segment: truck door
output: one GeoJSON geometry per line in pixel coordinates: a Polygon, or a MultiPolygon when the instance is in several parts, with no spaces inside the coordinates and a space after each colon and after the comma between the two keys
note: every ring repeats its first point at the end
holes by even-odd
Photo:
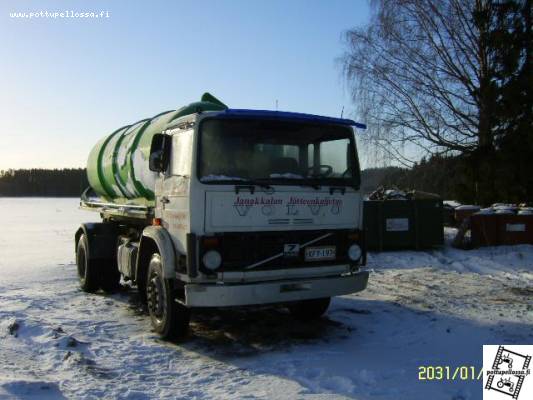
{"type": "Polygon", "coordinates": [[[172,148],[169,168],[164,175],[160,184],[160,193],[158,200],[161,205],[161,214],[163,226],[167,229],[173,241],[177,251],[185,255],[186,249],[186,235],[190,229],[190,218],[189,197],[191,166],[193,130],[184,130],[173,134],[172,139],[172,148]]]}

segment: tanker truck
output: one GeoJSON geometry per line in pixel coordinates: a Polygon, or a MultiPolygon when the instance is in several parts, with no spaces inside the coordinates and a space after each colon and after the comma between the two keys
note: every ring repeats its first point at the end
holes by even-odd
{"type": "Polygon", "coordinates": [[[89,154],[87,170],[90,187],[81,195],[80,208],[99,212],[101,222],[83,223],[75,233],[76,264],[81,289],[86,292],[113,292],[124,282],[136,288],[147,309],[154,332],[167,339],[183,337],[187,333],[191,309],[236,307],[255,305],[276,305],[286,307],[295,319],[308,320],[322,316],[329,306],[331,297],[358,292],[366,288],[369,273],[364,270],[366,255],[362,225],[362,197],[360,191],[360,171],[353,128],[365,129],[364,125],[351,120],[300,113],[230,108],[206,92],[199,101],[117,129],[97,143],[89,154]]]}

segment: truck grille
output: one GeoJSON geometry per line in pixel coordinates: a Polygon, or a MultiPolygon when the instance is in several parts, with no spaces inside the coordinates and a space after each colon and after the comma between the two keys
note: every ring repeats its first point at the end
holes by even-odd
{"type": "MultiPolygon", "coordinates": [[[[284,252],[284,244],[304,244],[327,234],[332,234],[316,242],[309,246],[336,246],[336,256],[335,260],[319,261],[305,261],[304,248],[300,248],[298,256],[283,256],[254,267],[253,271],[278,269],[296,267],[306,267],[332,265],[348,263],[347,250],[352,241],[348,240],[348,234],[355,232],[351,230],[315,230],[311,231],[271,232],[231,233],[217,234],[218,244],[217,249],[222,255],[222,266],[218,272],[244,270],[246,267],[284,252]]],[[[206,251],[200,243],[200,255],[206,251]]]]}

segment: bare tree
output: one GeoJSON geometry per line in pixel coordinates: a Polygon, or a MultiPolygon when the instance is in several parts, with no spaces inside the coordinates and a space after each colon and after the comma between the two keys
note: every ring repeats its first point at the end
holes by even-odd
{"type": "Polygon", "coordinates": [[[367,138],[397,160],[408,164],[412,161],[402,149],[414,146],[426,154],[446,154],[469,153],[481,149],[492,149],[494,145],[494,136],[498,128],[493,113],[495,101],[495,88],[490,65],[491,49],[487,39],[495,6],[491,0],[372,0],[373,15],[369,26],[345,32],[348,49],[343,58],[344,71],[352,88],[359,115],[368,125],[367,138]]]}

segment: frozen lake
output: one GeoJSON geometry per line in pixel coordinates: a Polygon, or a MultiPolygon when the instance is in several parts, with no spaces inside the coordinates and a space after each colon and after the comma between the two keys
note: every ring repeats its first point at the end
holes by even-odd
{"type": "Polygon", "coordinates": [[[294,322],[283,309],[228,310],[194,313],[190,337],[183,343],[163,343],[151,332],[148,317],[140,310],[134,290],[110,296],[85,294],[78,289],[74,257],[73,235],[80,222],[98,221],[98,214],[79,210],[78,199],[24,198],[0,198],[3,226],[0,235],[0,399],[24,398],[195,399],[272,399],[276,398],[321,399],[343,398],[366,399],[482,399],[482,382],[478,380],[419,381],[419,366],[481,367],[483,344],[533,344],[533,246],[526,245],[463,251],[450,248],[424,252],[393,252],[370,255],[368,268],[372,270],[368,290],[359,295],[336,297],[325,319],[309,324],[294,322]]]}

